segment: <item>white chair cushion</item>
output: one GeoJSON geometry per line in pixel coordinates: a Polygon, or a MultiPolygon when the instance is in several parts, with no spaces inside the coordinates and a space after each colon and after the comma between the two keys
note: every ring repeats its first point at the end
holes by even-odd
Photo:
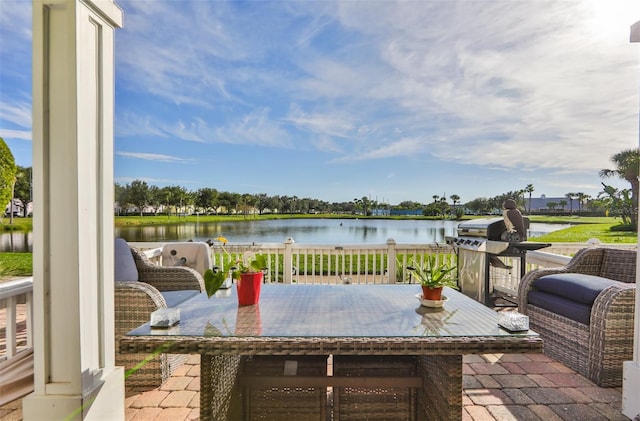
{"type": "Polygon", "coordinates": [[[121,238],[116,238],[114,247],[115,279],[116,282],[124,282],[139,281],[139,276],[135,262],[129,246],[125,240],[121,238]]]}
{"type": "Polygon", "coordinates": [[[162,266],[175,266],[179,264],[181,258],[185,259],[184,266],[190,267],[194,269],[199,273],[203,275],[206,270],[211,268],[211,263],[210,250],[208,244],[203,242],[177,242],[164,244],[162,251],[162,266]]]}

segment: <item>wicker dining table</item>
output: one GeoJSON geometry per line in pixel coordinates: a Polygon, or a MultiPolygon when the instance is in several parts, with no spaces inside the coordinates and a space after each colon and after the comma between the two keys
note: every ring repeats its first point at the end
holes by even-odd
{"type": "Polygon", "coordinates": [[[124,335],[119,342],[121,353],[196,353],[201,355],[200,417],[204,420],[282,419],[284,415],[268,417],[270,411],[285,411],[290,419],[326,419],[327,411],[332,411],[333,420],[366,419],[449,420],[462,417],[462,355],[479,353],[541,353],[543,348],[542,339],[533,331],[510,332],[498,326],[498,313],[452,289],[444,289],[446,300],[442,309],[420,305],[418,285],[325,285],[263,284],[259,304],[251,306],[238,306],[235,288],[220,291],[210,298],[201,294],[179,305],[180,323],[170,328],[154,329],[147,323],[124,335]],[[327,406],[327,395],[335,400],[327,406]]]}

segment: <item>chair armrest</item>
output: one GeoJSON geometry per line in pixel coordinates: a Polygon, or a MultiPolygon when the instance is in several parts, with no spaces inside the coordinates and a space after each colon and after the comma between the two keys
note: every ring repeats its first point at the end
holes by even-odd
{"type": "Polygon", "coordinates": [[[134,248],[131,248],[138,271],[139,281],[152,285],[160,291],[193,290],[197,290],[201,292],[205,290],[203,278],[198,272],[191,268],[186,267],[166,266],[160,266],[150,262],[148,258],[145,254],[134,248]]]}
{"type": "Polygon", "coordinates": [[[155,287],[141,282],[116,282],[114,290],[115,292],[114,302],[115,334],[117,336],[124,334],[150,320],[150,314],[158,309],[167,307],[164,297],[161,294],[155,287]]]}
{"type": "Polygon", "coordinates": [[[636,285],[620,282],[619,285],[613,285],[606,288],[596,297],[591,311],[589,340],[589,372],[591,378],[600,379],[599,383],[606,385],[617,385],[621,380],[621,367],[623,361],[633,360],[633,340],[636,285]]]}
{"type": "Polygon", "coordinates": [[[590,322],[590,327],[592,334],[598,334],[597,331],[610,331],[621,328],[625,329],[625,335],[633,337],[633,325],[635,310],[635,303],[636,285],[619,282],[619,284],[610,286],[604,289],[596,298],[592,307],[590,322]]]}

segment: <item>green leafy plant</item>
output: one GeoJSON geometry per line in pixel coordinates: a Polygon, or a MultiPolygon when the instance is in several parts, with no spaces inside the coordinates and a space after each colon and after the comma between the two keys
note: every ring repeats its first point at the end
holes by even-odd
{"type": "Polygon", "coordinates": [[[420,265],[414,258],[411,266],[406,268],[412,272],[414,277],[419,281],[421,285],[430,288],[435,288],[447,286],[450,287],[457,287],[452,272],[456,267],[449,267],[444,263],[438,263],[436,257],[432,255],[427,257],[423,265],[420,265]]]}
{"type": "Polygon", "coordinates": [[[266,256],[261,254],[256,254],[252,252],[246,252],[243,256],[243,260],[238,261],[238,266],[240,273],[253,273],[262,271],[268,267],[267,262],[266,256]]]}
{"type": "Polygon", "coordinates": [[[204,276],[205,289],[209,298],[215,294],[229,277],[236,280],[240,279],[243,273],[259,272],[268,267],[266,256],[260,254],[256,254],[252,252],[248,252],[243,255],[243,259],[237,260],[233,260],[232,256],[223,246],[229,241],[224,237],[218,237],[216,240],[222,243],[222,248],[228,258],[227,262],[223,264],[222,269],[218,268],[209,269],[205,271],[204,276]]]}

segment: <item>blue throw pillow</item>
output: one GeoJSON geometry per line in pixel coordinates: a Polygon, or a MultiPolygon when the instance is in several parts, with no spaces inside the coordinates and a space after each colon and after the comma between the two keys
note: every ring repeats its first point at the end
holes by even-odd
{"type": "Polygon", "coordinates": [[[138,271],[132,254],[128,244],[123,238],[116,238],[114,248],[114,262],[115,266],[114,277],[116,282],[134,281],[138,281],[138,271]]]}
{"type": "Polygon", "coordinates": [[[606,288],[612,285],[619,285],[619,282],[611,279],[595,276],[576,273],[562,273],[543,276],[533,281],[532,286],[537,290],[562,297],[591,306],[599,294],[606,288]]]}

